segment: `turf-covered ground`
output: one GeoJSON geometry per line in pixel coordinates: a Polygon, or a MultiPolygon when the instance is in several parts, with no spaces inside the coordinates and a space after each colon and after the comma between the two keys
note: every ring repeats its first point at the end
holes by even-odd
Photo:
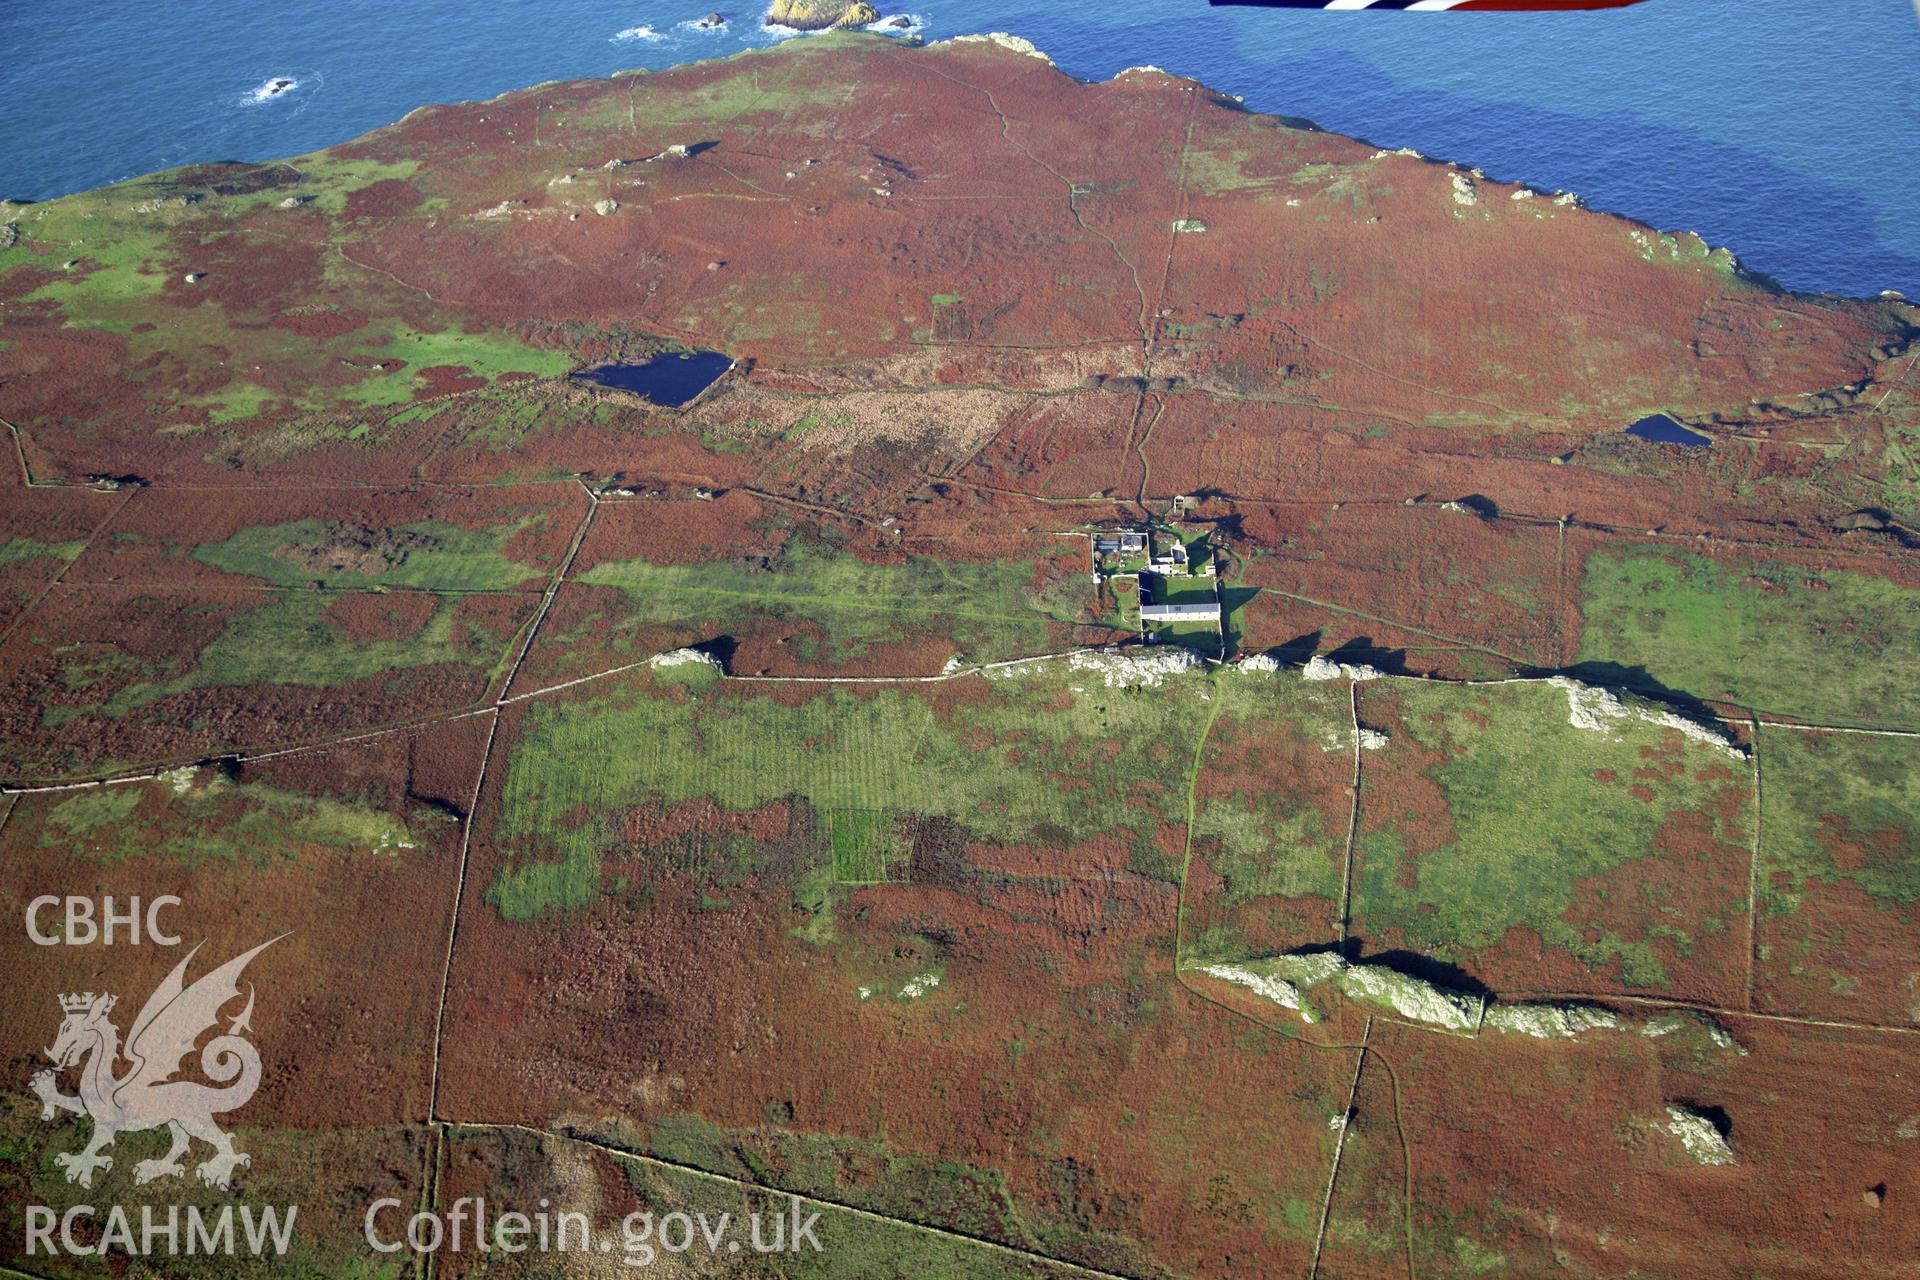
{"type": "MultiPolygon", "coordinates": [[[[1148,68],[1085,86],[990,40],[922,49],[839,35],[717,63],[429,108],[374,136],[280,164],[198,166],[0,215],[0,897],[18,919],[36,894],[181,894],[177,919],[210,962],[287,932],[255,962],[263,1088],[242,1115],[239,1195],[314,1205],[298,1274],[422,1275],[356,1246],[355,1207],[377,1193],[444,1208],[461,1194],[565,1202],[608,1224],[629,1210],[755,1205],[790,1189],[827,1213],[832,1253],[779,1275],[1120,1275],[1755,1275],[1898,1274],[1920,1247],[1903,1172],[1920,1100],[1902,1060],[1919,1025],[1911,755],[1916,578],[1911,306],[1778,294],[1719,251],[1510,184],[1263,116],[1148,68]],[[1171,643],[1104,651],[1137,634],[1137,603],[1090,581],[1088,538],[1176,514],[1220,551],[1227,668],[1171,643]],[[734,370],[680,410],[570,383],[573,367],[689,347],[725,351],[734,370]],[[1658,407],[1712,440],[1690,451],[1625,439],[1621,426],[1658,407]],[[1344,959],[1360,972],[1291,1006],[1272,973],[1344,959]],[[1703,1165],[1671,1126],[1682,1105],[1733,1154],[1703,1165]],[[1313,657],[1374,678],[1301,679],[1313,657]]],[[[63,991],[113,990],[130,1014],[173,962],[166,949],[39,947],[0,936],[0,1050],[23,1079],[42,1066],[63,991]]],[[[75,1203],[53,1157],[84,1137],[18,1092],[0,1122],[7,1202],[75,1203]]],[[[146,1203],[132,1173],[159,1138],[134,1134],[88,1197],[146,1203]]],[[[6,1235],[4,1261],[38,1275],[137,1272],[119,1261],[42,1267],[6,1235]]],[[[515,1272],[499,1258],[441,1260],[432,1276],[515,1272]]],[[[606,1274],[579,1257],[521,1273],[606,1274]]]]}

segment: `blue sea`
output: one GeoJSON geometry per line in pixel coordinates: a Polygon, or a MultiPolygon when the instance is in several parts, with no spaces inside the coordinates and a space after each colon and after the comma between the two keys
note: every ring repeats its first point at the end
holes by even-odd
{"type": "MultiPolygon", "coordinates": [[[[1146,62],[1243,96],[1253,108],[1308,118],[1329,129],[1481,167],[1494,177],[1580,192],[1592,206],[1699,233],[1790,288],[1868,295],[1890,287],[1920,297],[1920,19],[1911,0],[1647,0],[1639,9],[1560,15],[1291,11],[1208,7],[1202,0],[1106,0],[1096,5],[983,0],[882,0],[883,15],[908,14],[922,38],[1001,29],[1030,38],[1073,75],[1098,80],[1146,62]]],[[[40,199],[196,160],[269,158],[317,149],[393,121],[420,104],[486,97],[533,83],[720,56],[781,38],[738,0],[189,0],[106,6],[92,0],[0,1],[0,195],[40,199]],[[692,25],[714,6],[730,21],[717,33],[692,25]]]]}

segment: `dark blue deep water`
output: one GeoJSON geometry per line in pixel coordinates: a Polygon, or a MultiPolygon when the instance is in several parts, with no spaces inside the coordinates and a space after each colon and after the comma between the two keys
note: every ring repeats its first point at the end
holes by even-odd
{"type": "MultiPolygon", "coordinates": [[[[1591,14],[1537,15],[1211,9],[1200,0],[1104,0],[1099,5],[1022,0],[881,0],[883,14],[911,13],[925,38],[997,29],[1027,36],[1072,74],[1098,80],[1147,62],[1244,96],[1252,108],[1309,118],[1327,128],[1481,167],[1496,178],[1578,191],[1594,206],[1700,234],[1790,287],[1865,295],[1892,287],[1920,297],[1920,23],[1911,0],[1647,0],[1640,8],[1591,14]]],[[[0,0],[0,194],[38,199],[200,159],[261,159],[313,150],[392,121],[421,104],[485,97],[535,82],[719,56],[778,38],[758,24],[762,7],[721,0],[177,0],[106,6],[94,0],[0,0]],[[718,33],[691,24],[714,7],[732,21],[718,33]],[[260,91],[279,77],[296,83],[279,95],[260,91]]]]}
{"type": "Polygon", "coordinates": [[[669,407],[678,407],[691,401],[732,367],[732,359],[719,351],[663,352],[643,362],[607,364],[587,369],[574,375],[576,380],[640,395],[654,403],[669,407]]]}
{"type": "Polygon", "coordinates": [[[1692,447],[1711,445],[1711,438],[1691,430],[1664,414],[1655,414],[1638,420],[1627,429],[1627,434],[1650,442],[1675,444],[1692,447]]]}

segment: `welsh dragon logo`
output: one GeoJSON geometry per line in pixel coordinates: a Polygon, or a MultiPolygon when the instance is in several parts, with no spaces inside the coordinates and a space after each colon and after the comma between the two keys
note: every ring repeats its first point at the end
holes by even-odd
{"type": "Polygon", "coordinates": [[[250,1164],[250,1157],[234,1149],[232,1137],[213,1122],[213,1116],[241,1108],[254,1096],[262,1075],[259,1053],[247,1038],[255,998],[249,986],[245,1007],[200,1050],[200,1070],[214,1085],[174,1078],[203,1035],[219,1023],[222,1009],[240,996],[239,978],[246,965],[277,937],[242,954],[186,986],[185,973],[199,947],[189,952],[150,996],[131,1026],[123,1051],[118,1028],[108,1019],[118,997],[90,992],[59,996],[64,1018],[54,1044],[45,1051],[56,1067],[36,1073],[30,1085],[43,1103],[42,1120],[51,1120],[62,1111],[90,1117],[93,1131],[84,1149],[54,1157],[69,1181],[90,1188],[96,1170],[112,1168],[112,1158],[104,1153],[120,1133],[167,1127],[173,1145],[163,1158],[140,1161],[134,1168],[137,1184],[185,1173],[183,1158],[196,1138],[214,1149],[195,1171],[205,1184],[227,1190],[235,1169],[250,1164]],[[60,1094],[55,1075],[79,1063],[78,1096],[60,1094]],[[122,1074],[114,1074],[122,1059],[132,1066],[122,1074]]]}

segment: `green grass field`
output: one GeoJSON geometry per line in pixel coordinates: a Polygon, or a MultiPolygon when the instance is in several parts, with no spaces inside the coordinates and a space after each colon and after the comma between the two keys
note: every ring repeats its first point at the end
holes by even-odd
{"type": "Polygon", "coordinates": [[[12,537],[0,543],[0,566],[24,562],[43,557],[72,562],[77,557],[85,546],[84,540],[59,543],[46,543],[24,537],[12,537]]]}
{"type": "MultiPolygon", "coordinates": [[[[376,162],[325,151],[285,161],[288,185],[244,194],[221,194],[179,169],[35,204],[21,218],[20,244],[0,254],[0,269],[24,262],[59,273],[28,296],[57,307],[68,325],[121,335],[128,343],[131,361],[196,352],[193,372],[213,376],[212,388],[179,397],[181,409],[203,411],[214,425],[247,420],[273,408],[308,414],[406,404],[420,387],[420,369],[458,365],[486,379],[510,372],[553,378],[573,365],[562,350],[532,347],[506,329],[469,331],[432,313],[412,324],[382,317],[342,335],[315,340],[261,322],[284,305],[280,300],[229,305],[195,296],[184,277],[212,270],[196,250],[248,239],[266,251],[279,251],[285,237],[339,248],[351,242],[354,224],[343,217],[350,194],[381,181],[413,179],[420,171],[419,161],[376,162]],[[269,388],[236,372],[258,365],[307,375],[269,388]],[[343,364],[366,369],[366,376],[347,382],[336,377],[343,364]],[[277,207],[289,197],[305,202],[294,208],[277,207]],[[210,352],[232,353],[216,364],[210,352]]],[[[307,289],[383,289],[379,276],[323,258],[316,273],[299,282],[307,289]]],[[[442,203],[422,194],[423,212],[442,203]]]]}
{"type": "Polygon", "coordinates": [[[331,535],[328,524],[310,517],[296,522],[244,528],[223,542],[196,547],[194,558],[226,572],[247,575],[278,586],[304,586],[320,578],[331,588],[405,587],[433,591],[505,590],[545,576],[543,571],[507,557],[504,545],[534,521],[532,517],[473,531],[439,520],[420,521],[388,530],[409,540],[380,572],[317,572],[276,553],[325,544],[331,535]]]}
{"type": "Polygon", "coordinates": [[[1771,731],[1764,738],[1765,797],[1761,908],[1769,914],[1790,912],[1821,886],[1848,881],[1885,909],[1894,910],[1920,904],[1920,751],[1911,740],[1771,731]],[[1837,858],[1834,846],[1850,841],[1868,846],[1871,856],[1837,858]]]}
{"type": "Polygon", "coordinates": [[[847,809],[827,810],[826,817],[831,865],[835,882],[843,884],[880,883],[900,879],[897,873],[912,850],[903,843],[895,816],[883,811],[847,809]]]}
{"type": "MultiPolygon", "coordinates": [[[[1057,667],[988,683],[989,697],[939,712],[911,686],[859,693],[835,689],[791,707],[753,687],[709,682],[689,688],[649,681],[583,703],[537,706],[509,757],[498,841],[511,857],[487,895],[506,918],[516,920],[583,906],[599,891],[602,854],[623,810],[650,800],[675,803],[707,797],[737,812],[795,796],[820,814],[862,811],[948,817],[990,840],[1064,848],[1110,831],[1149,844],[1160,823],[1184,821],[1184,790],[1204,678],[1187,676],[1149,690],[1107,690],[1095,679],[1074,687],[1057,667]]],[[[831,849],[821,850],[820,866],[829,870],[831,849]]]]}
{"type": "Polygon", "coordinates": [[[1218,627],[1212,621],[1181,621],[1156,625],[1152,632],[1163,643],[1175,644],[1201,652],[1216,652],[1220,647],[1221,639],[1218,627]]]}
{"type": "Polygon", "coordinates": [[[401,639],[356,641],[321,617],[329,600],[324,596],[297,592],[238,616],[216,640],[200,653],[196,670],[155,694],[162,697],[184,688],[218,685],[238,686],[281,683],[333,688],[385,672],[442,663],[474,664],[474,656],[461,644],[463,630],[455,620],[455,602],[443,600],[422,630],[401,639]]]}
{"type": "Polygon", "coordinates": [[[38,840],[41,848],[60,848],[101,863],[150,854],[191,866],[208,861],[257,863],[289,859],[313,849],[363,856],[394,856],[415,846],[408,828],[393,815],[326,797],[307,796],[258,783],[236,785],[217,778],[194,779],[177,788],[168,781],[81,791],[51,807],[38,840]]]}
{"type": "Polygon", "coordinates": [[[1221,705],[1203,762],[1195,835],[1219,840],[1212,868],[1223,877],[1222,905],[1232,906],[1263,897],[1295,898],[1317,896],[1337,902],[1341,891],[1345,830],[1304,799],[1296,786],[1305,772],[1313,782],[1344,785],[1350,777],[1350,730],[1344,688],[1305,682],[1288,672],[1269,676],[1237,674],[1214,682],[1221,705]],[[1215,778],[1204,765],[1230,751],[1247,754],[1257,771],[1251,780],[1215,778]]]}
{"type": "Polygon", "coordinates": [[[625,621],[659,623],[694,619],[720,633],[765,617],[801,619],[816,624],[827,638],[803,637],[794,648],[801,659],[833,663],[846,662],[874,644],[889,642],[907,629],[951,636],[956,649],[975,661],[1027,656],[1049,649],[1049,624],[1078,622],[1092,607],[1092,591],[1082,575],[1070,591],[1034,592],[1032,562],[1016,560],[966,563],[913,555],[902,564],[874,564],[815,542],[794,540],[768,571],[736,561],[657,565],[640,560],[601,563],[578,577],[583,582],[621,588],[629,600],[625,621]]]}
{"type": "Polygon", "coordinates": [[[1920,997],[1912,977],[1920,951],[1920,746],[1909,740],[1768,730],[1762,736],[1763,804],[1761,855],[1756,877],[1757,909],[1756,993],[1768,1009],[1920,1022],[1920,997]]]}
{"type": "Polygon", "coordinates": [[[1607,734],[1571,726],[1565,692],[1542,683],[1471,688],[1412,683],[1362,694],[1363,716],[1396,710],[1412,739],[1366,753],[1362,773],[1362,833],[1356,852],[1353,912],[1356,934],[1390,928],[1428,955],[1457,964],[1501,942],[1510,930],[1526,929],[1594,969],[1617,961],[1627,982],[1663,987],[1671,977],[1656,946],[1681,957],[1745,924],[1747,830],[1737,825],[1752,797],[1748,766],[1658,725],[1628,718],[1607,734]],[[1412,749],[1436,754],[1417,776],[1439,788],[1447,809],[1438,815],[1420,803],[1419,791],[1390,773],[1412,749]],[[1710,834],[1708,849],[1665,847],[1670,825],[1690,817],[1710,834]],[[1430,838],[1450,824],[1452,838],[1416,857],[1408,856],[1408,843],[1430,838]]]}
{"type": "Polygon", "coordinates": [[[473,668],[477,673],[498,674],[508,659],[509,637],[492,635],[458,616],[461,600],[442,596],[424,625],[409,635],[390,639],[356,639],[324,615],[336,597],[330,593],[294,591],[266,598],[264,603],[230,616],[219,635],[193,655],[189,668],[168,678],[137,678],[162,674],[152,664],[117,651],[101,653],[95,645],[78,650],[63,663],[59,679],[68,689],[85,689],[114,674],[136,677],[92,704],[47,706],[41,717],[50,727],[90,714],[119,719],[161,700],[199,688],[286,685],[331,689],[369,678],[443,664],[473,668]]]}
{"type": "Polygon", "coordinates": [[[1580,660],[1644,668],[1651,680],[1694,697],[1722,699],[1775,714],[1814,719],[1920,727],[1920,596],[1887,580],[1842,570],[1819,571],[1767,562],[1739,565],[1697,556],[1615,547],[1597,552],[1587,561],[1580,660]]]}

